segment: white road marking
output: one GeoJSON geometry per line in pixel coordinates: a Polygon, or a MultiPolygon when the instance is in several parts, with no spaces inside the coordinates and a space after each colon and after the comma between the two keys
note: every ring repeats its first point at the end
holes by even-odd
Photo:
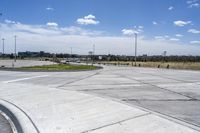
{"type": "Polygon", "coordinates": [[[7,81],[3,81],[3,83],[9,83],[21,81],[26,80],[32,79],[46,77],[50,75],[38,75],[40,76],[35,76],[31,77],[23,78],[12,80],[7,81]]]}

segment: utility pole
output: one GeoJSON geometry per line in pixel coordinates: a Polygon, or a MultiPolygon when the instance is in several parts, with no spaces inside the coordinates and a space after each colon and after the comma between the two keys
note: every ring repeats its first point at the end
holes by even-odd
{"type": "MultiPolygon", "coordinates": [[[[0,12],[0,19],[3,14],[0,12]]],[[[1,38],[1,32],[0,32],[0,38],[1,38]]],[[[3,43],[4,43],[4,40],[2,39],[3,40],[3,43]]],[[[3,52],[3,53],[5,53],[3,52]]],[[[4,45],[4,44],[3,44],[4,45]]],[[[3,50],[4,51],[4,50],[3,50]]]]}
{"type": "Polygon", "coordinates": [[[16,57],[17,59],[16,55],[17,57],[16,48],[16,40],[17,36],[16,35],[14,36],[15,42],[15,50],[14,48],[15,55],[14,60],[16,63],[16,57]]]}
{"type": "Polygon", "coordinates": [[[136,67],[137,57],[137,33],[133,34],[135,35],[135,65],[136,67]]]}
{"type": "Polygon", "coordinates": [[[95,44],[93,44],[93,55],[92,59],[93,57],[92,62],[92,66],[94,64],[95,52],[95,44]]]}
{"type": "Polygon", "coordinates": [[[95,43],[93,46],[93,55],[95,55],[95,43]]]}
{"type": "Polygon", "coordinates": [[[70,47],[71,53],[70,51],[72,57],[72,47],[70,47]]]}
{"type": "Polygon", "coordinates": [[[4,43],[5,39],[3,37],[2,40],[2,49],[3,59],[4,57],[4,43]]]}

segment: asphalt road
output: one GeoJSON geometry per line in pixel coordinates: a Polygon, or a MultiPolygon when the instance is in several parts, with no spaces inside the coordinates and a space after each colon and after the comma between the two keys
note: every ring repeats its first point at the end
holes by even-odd
{"type": "Polygon", "coordinates": [[[53,87],[63,90],[78,91],[78,92],[90,94],[108,99],[109,99],[133,106],[137,105],[148,110],[174,118],[185,122],[200,128],[200,72],[198,71],[175,70],[144,68],[121,67],[107,66],[104,69],[95,71],[79,72],[18,72],[0,71],[0,82],[9,84],[13,83],[44,86],[53,87]]]}

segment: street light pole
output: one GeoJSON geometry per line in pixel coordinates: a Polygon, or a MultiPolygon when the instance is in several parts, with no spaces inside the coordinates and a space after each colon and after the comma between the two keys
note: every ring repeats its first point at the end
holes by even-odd
{"type": "Polygon", "coordinates": [[[17,36],[16,35],[14,36],[15,42],[15,50],[14,48],[15,55],[14,60],[16,63],[16,57],[17,59],[16,55],[17,57],[16,50],[16,40],[17,36]]]}
{"type": "Polygon", "coordinates": [[[95,52],[95,44],[93,44],[93,54],[92,65],[94,64],[95,52]]]}
{"type": "Polygon", "coordinates": [[[95,44],[93,44],[93,55],[95,55],[95,44]]]}
{"type": "MultiPolygon", "coordinates": [[[[0,12],[0,19],[3,14],[0,12]]],[[[0,38],[1,38],[1,32],[0,32],[0,38]]],[[[4,40],[2,39],[3,40],[3,43],[4,43],[4,40]]],[[[4,45],[4,44],[3,44],[4,45]]],[[[4,46],[3,46],[4,47],[4,46]]],[[[4,51],[4,50],[3,51],[4,51]]],[[[4,52],[3,52],[4,53],[4,52]]]]}
{"type": "Polygon", "coordinates": [[[136,67],[137,57],[137,33],[133,34],[135,35],[135,65],[136,67]]]}
{"type": "Polygon", "coordinates": [[[72,58],[72,47],[70,47],[70,52],[72,58]]]}
{"type": "Polygon", "coordinates": [[[2,40],[2,47],[3,59],[4,57],[4,43],[5,39],[3,37],[2,40]]]}

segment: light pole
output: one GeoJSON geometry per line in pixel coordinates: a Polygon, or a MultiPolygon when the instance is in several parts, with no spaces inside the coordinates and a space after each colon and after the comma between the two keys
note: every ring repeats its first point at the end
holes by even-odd
{"type": "Polygon", "coordinates": [[[3,37],[2,40],[2,47],[3,59],[4,57],[4,43],[5,39],[3,37]]]}
{"type": "MultiPolygon", "coordinates": [[[[0,12],[0,18],[3,14],[0,12]]],[[[0,32],[0,38],[1,38],[1,32],[0,32]]],[[[4,43],[4,40],[2,39],[3,40],[3,43],[4,43]]],[[[4,45],[4,44],[3,44],[4,45]]],[[[4,46],[3,46],[4,47],[4,46]]],[[[4,51],[4,50],[3,51],[4,51]]],[[[4,52],[3,52],[4,53],[4,52]]]]}
{"type": "Polygon", "coordinates": [[[72,58],[72,47],[70,47],[70,52],[72,58]]]}
{"type": "Polygon", "coordinates": [[[95,44],[93,44],[93,54],[92,65],[94,64],[95,52],[95,44]]]}
{"type": "Polygon", "coordinates": [[[95,44],[93,44],[93,55],[95,55],[95,44]]]}
{"type": "Polygon", "coordinates": [[[17,59],[16,55],[17,57],[16,50],[16,40],[17,36],[16,35],[14,36],[15,42],[15,50],[14,48],[15,55],[14,60],[16,63],[16,57],[17,59]]]}
{"type": "Polygon", "coordinates": [[[73,50],[71,46],[70,49],[71,50],[70,53],[70,62],[73,62],[74,60],[72,54],[73,54],[72,51],[73,53],[72,49],[73,50]]]}
{"type": "Polygon", "coordinates": [[[135,37],[135,65],[136,67],[137,57],[137,33],[134,33],[135,37]]]}

